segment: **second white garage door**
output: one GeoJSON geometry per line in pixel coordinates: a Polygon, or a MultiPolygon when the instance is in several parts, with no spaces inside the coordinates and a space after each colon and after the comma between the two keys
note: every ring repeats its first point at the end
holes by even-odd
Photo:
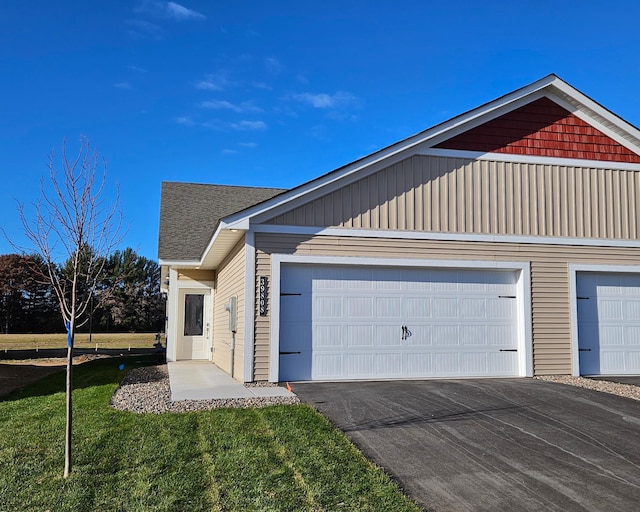
{"type": "Polygon", "coordinates": [[[516,273],[512,271],[320,266],[288,264],[282,266],[281,273],[279,368],[281,381],[493,376],[518,376],[516,273]]]}
{"type": "Polygon", "coordinates": [[[586,272],[577,274],[576,291],[578,322],[579,362],[581,375],[640,375],[640,274],[604,273],[586,272]]]}

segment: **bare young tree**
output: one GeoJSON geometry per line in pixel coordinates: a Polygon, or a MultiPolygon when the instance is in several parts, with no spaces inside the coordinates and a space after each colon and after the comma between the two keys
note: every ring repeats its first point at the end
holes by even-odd
{"type": "MultiPolygon", "coordinates": [[[[53,150],[49,159],[49,181],[41,180],[41,196],[34,204],[34,216],[27,218],[23,203],[17,206],[25,235],[35,250],[44,260],[44,270],[41,277],[52,285],[68,335],[66,390],[66,417],[64,478],[68,477],[71,470],[72,407],[74,338],[76,329],[88,321],[93,297],[95,302],[96,290],[101,281],[108,256],[121,241],[124,235],[122,227],[122,215],[117,191],[113,201],[105,202],[103,196],[106,180],[106,163],[91,146],[87,137],[80,137],[78,154],[72,160],[67,156],[66,141],[63,142],[59,170],[55,164],[55,156],[53,150]],[[63,269],[58,262],[66,262],[63,269]]],[[[92,306],[98,306],[102,294],[92,306]]]]}

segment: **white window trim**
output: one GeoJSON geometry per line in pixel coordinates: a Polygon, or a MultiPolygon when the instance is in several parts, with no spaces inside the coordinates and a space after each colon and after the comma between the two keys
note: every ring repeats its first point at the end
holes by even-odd
{"type": "Polygon", "coordinates": [[[272,254],[271,261],[271,281],[270,358],[269,381],[278,383],[279,375],[280,304],[280,288],[281,266],[288,263],[351,266],[410,267],[419,268],[438,268],[447,269],[458,268],[471,270],[476,269],[492,269],[518,272],[517,290],[518,356],[519,377],[533,377],[533,360],[531,314],[530,266],[528,262],[485,261],[479,260],[466,261],[458,260],[399,259],[383,258],[339,257],[319,256],[307,256],[283,254],[272,254]]]}
{"type": "Polygon", "coordinates": [[[578,319],[577,310],[577,274],[589,272],[596,273],[625,273],[640,274],[640,265],[612,265],[590,264],[569,264],[569,288],[571,341],[572,371],[572,376],[580,376],[579,359],[578,319]]]}

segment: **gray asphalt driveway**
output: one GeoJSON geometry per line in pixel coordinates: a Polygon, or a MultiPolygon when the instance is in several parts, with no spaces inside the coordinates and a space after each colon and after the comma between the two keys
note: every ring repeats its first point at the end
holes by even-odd
{"type": "Polygon", "coordinates": [[[391,473],[408,493],[428,510],[441,511],[638,511],[640,506],[640,402],[594,391],[531,379],[322,383],[294,383],[293,392],[324,414],[354,442],[368,457],[391,473]]]}

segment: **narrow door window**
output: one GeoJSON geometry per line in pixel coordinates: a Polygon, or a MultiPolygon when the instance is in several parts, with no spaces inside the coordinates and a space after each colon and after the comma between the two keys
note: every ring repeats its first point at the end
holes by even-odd
{"type": "Polygon", "coordinates": [[[204,298],[204,294],[185,294],[185,299],[184,334],[186,336],[199,336],[203,335],[203,318],[204,298]]]}

